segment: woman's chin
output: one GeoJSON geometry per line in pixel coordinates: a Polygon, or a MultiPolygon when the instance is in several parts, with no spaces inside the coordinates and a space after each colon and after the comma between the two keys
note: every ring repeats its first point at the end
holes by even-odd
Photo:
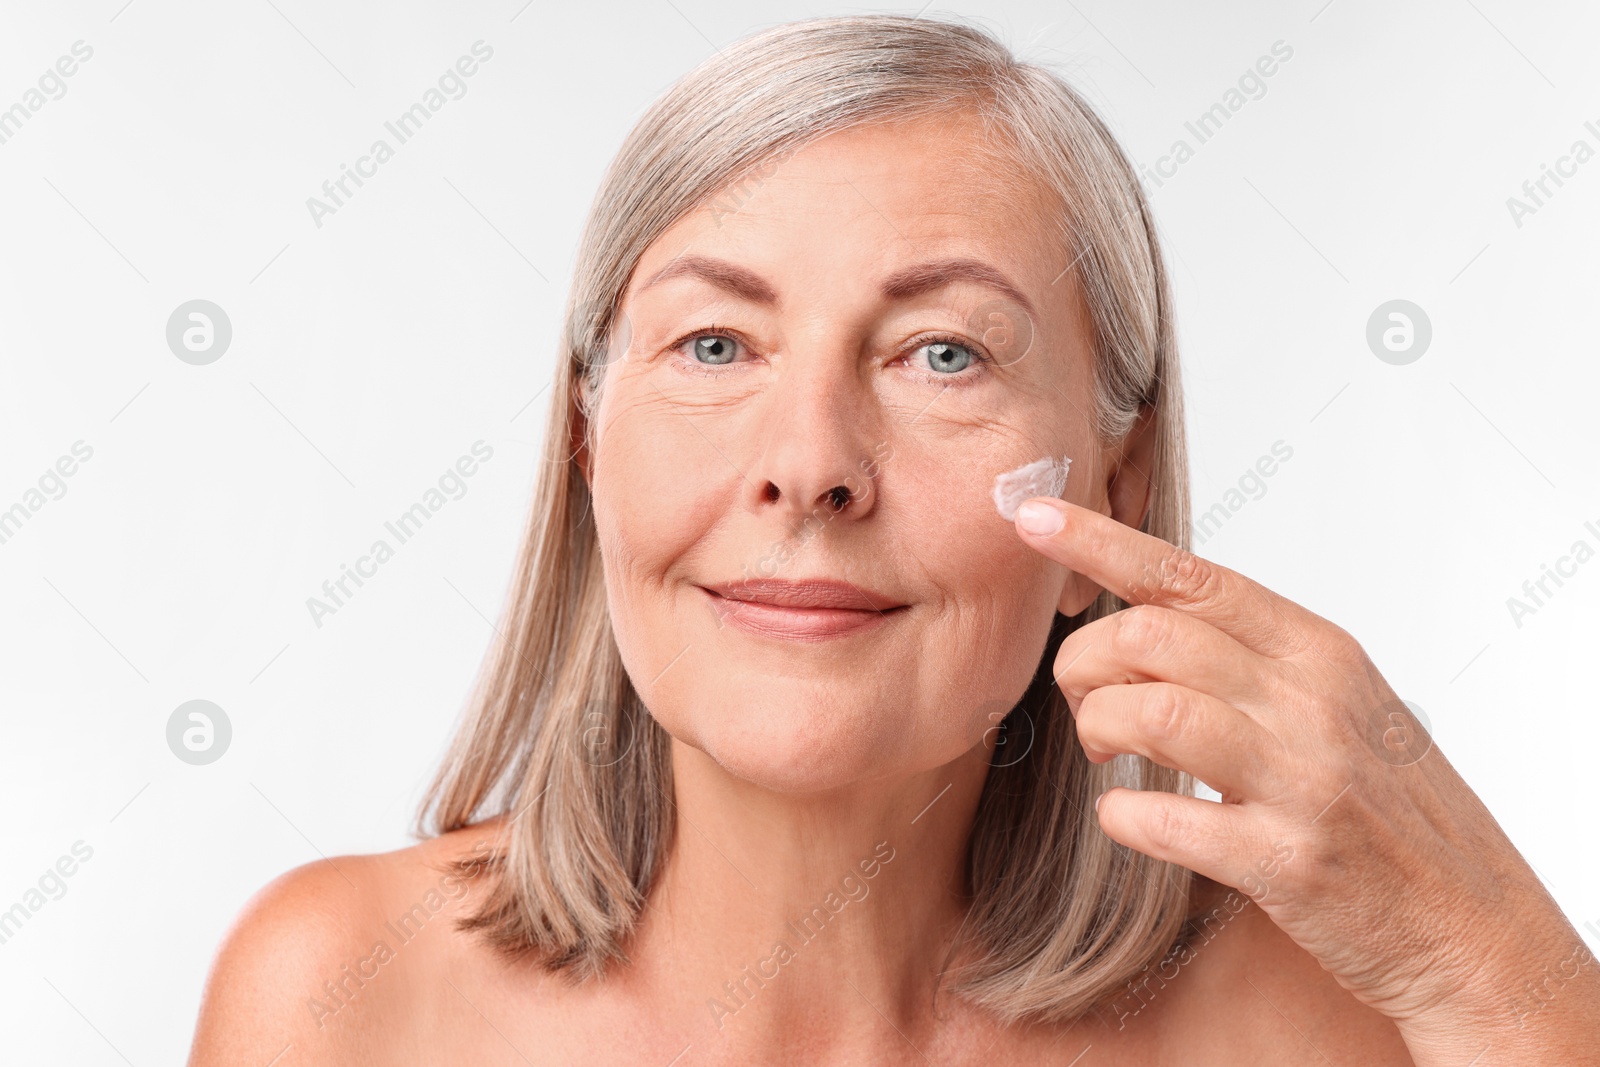
{"type": "Polygon", "coordinates": [[[827,717],[814,713],[743,714],[737,721],[696,722],[686,743],[704,753],[730,776],[774,792],[797,794],[822,793],[868,779],[920,770],[915,753],[903,742],[907,735],[917,733],[901,723],[889,724],[865,714],[827,717]]]}

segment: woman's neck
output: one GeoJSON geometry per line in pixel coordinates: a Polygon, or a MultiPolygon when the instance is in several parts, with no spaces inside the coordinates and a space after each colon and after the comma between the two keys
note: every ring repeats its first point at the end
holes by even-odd
{"type": "Polygon", "coordinates": [[[987,768],[982,748],[943,766],[903,778],[866,781],[823,795],[780,794],[735,778],[703,752],[675,740],[672,744],[677,831],[630,948],[635,980],[672,989],[677,1009],[697,1011],[704,1017],[693,1029],[742,1050],[791,1047],[798,1032],[811,1041],[861,1048],[895,1029],[912,1042],[931,1028],[935,990],[966,912],[965,867],[967,845],[987,768]]]}

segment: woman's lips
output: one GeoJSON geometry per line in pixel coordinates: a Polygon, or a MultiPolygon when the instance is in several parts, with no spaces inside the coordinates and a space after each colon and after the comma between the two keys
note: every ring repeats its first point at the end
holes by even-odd
{"type": "Polygon", "coordinates": [[[753,580],[720,587],[702,587],[721,623],[729,623],[751,634],[799,640],[815,641],[859,633],[880,626],[903,611],[907,605],[893,603],[890,599],[842,582],[827,580],[791,581],[753,580]]]}

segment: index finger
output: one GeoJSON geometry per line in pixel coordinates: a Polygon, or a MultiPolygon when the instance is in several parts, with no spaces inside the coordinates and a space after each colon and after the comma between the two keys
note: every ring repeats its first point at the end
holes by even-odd
{"type": "Polygon", "coordinates": [[[1057,498],[1040,497],[1028,500],[1016,511],[1016,526],[1024,541],[1046,556],[1082,574],[1130,604],[1148,604],[1177,610],[1213,625],[1249,649],[1273,658],[1287,657],[1313,644],[1312,635],[1328,625],[1321,617],[1239,573],[1095,511],[1057,498]],[[1062,522],[1052,531],[1048,519],[1058,514],[1062,522]],[[1035,515],[1042,521],[1034,529],[1029,526],[1035,515]]]}

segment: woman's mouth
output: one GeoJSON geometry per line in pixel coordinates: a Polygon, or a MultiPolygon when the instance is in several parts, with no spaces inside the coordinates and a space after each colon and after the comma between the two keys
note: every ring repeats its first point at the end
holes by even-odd
{"type": "Polygon", "coordinates": [[[721,625],[730,624],[751,634],[795,640],[816,641],[861,633],[892,620],[910,606],[885,595],[834,579],[817,578],[788,580],[772,579],[741,580],[721,585],[697,587],[704,592],[721,625]]]}

